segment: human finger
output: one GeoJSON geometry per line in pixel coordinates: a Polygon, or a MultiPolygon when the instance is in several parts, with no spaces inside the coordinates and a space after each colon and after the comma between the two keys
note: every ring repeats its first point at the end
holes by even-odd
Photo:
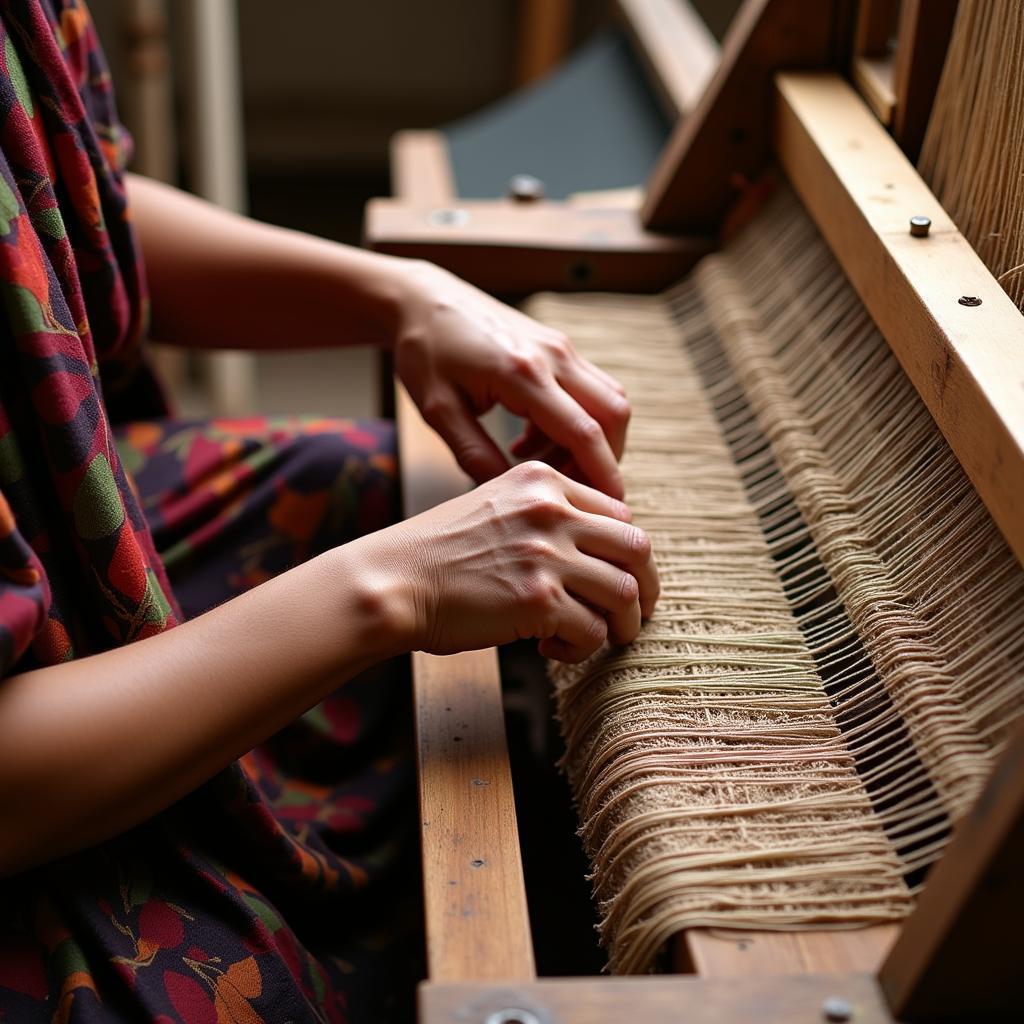
{"type": "Polygon", "coordinates": [[[624,501],[614,498],[583,482],[574,480],[567,477],[563,484],[563,491],[567,500],[579,511],[609,518],[626,523],[632,522],[632,512],[624,501]]]}
{"type": "Polygon", "coordinates": [[[622,458],[631,409],[624,395],[614,390],[580,364],[574,364],[557,377],[560,384],[601,426],[616,459],[622,458]]]}
{"type": "Polygon", "coordinates": [[[651,615],[660,592],[660,584],[656,567],[652,554],[650,540],[644,531],[630,524],[614,522],[605,516],[586,514],[577,526],[576,546],[582,552],[621,567],[634,576],[639,587],[639,604],[642,616],[646,618],[651,615]]]}
{"type": "Polygon", "coordinates": [[[514,396],[515,404],[521,408],[510,407],[530,420],[554,443],[568,449],[591,484],[618,499],[623,496],[623,484],[617,461],[600,423],[550,376],[541,382],[517,379],[512,386],[519,393],[514,396]]]}
{"type": "Polygon", "coordinates": [[[584,599],[588,605],[603,610],[608,624],[608,636],[612,643],[620,645],[630,643],[637,635],[641,625],[641,614],[639,602],[639,584],[632,574],[603,560],[584,555],[574,562],[566,573],[564,580],[567,589],[573,594],[584,599]]]}
{"type": "Polygon", "coordinates": [[[608,636],[608,624],[600,614],[566,593],[560,612],[555,636],[541,640],[540,649],[542,654],[575,664],[587,658],[602,646],[608,636]]]}
{"type": "Polygon", "coordinates": [[[458,396],[453,394],[445,395],[427,397],[422,406],[423,418],[445,440],[461,468],[478,483],[499,475],[508,469],[510,465],[507,459],[479,422],[474,414],[458,396]]]}

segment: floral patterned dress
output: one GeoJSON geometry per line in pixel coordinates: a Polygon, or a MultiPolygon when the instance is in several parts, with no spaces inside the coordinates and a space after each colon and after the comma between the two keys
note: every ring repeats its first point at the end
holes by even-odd
{"type": "MultiPolygon", "coordinates": [[[[152,636],[325,549],[393,520],[396,500],[394,442],[391,425],[319,418],[185,422],[171,419],[144,361],[145,283],[122,180],[129,142],[117,120],[107,71],[83,0],[0,0],[0,688],[4,677],[152,636]]],[[[403,669],[387,665],[354,681],[168,810],[111,841],[0,881],[0,1021],[176,1021],[197,1024],[405,1019],[419,962],[418,886],[407,683],[403,669]]]]}

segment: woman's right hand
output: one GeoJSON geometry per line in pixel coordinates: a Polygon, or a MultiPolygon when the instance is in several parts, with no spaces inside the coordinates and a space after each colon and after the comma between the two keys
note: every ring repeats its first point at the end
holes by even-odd
{"type": "Polygon", "coordinates": [[[570,662],[583,661],[608,639],[615,644],[630,643],[652,611],[660,590],[648,536],[632,523],[627,505],[581,483],[570,480],[541,462],[528,462],[514,468],[470,492],[404,522],[361,539],[372,572],[388,575],[384,592],[398,595],[410,647],[443,654],[497,645],[521,638],[538,637],[543,656],[570,662]]]}

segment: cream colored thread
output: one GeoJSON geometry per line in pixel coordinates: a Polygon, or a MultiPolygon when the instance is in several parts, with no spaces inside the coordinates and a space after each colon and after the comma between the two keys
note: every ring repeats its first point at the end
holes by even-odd
{"type": "Polygon", "coordinates": [[[901,918],[913,903],[904,875],[935,860],[949,824],[969,807],[1024,700],[1024,577],[898,366],[797,203],[783,195],[730,250],[706,259],[691,279],[664,298],[607,296],[537,297],[530,311],[568,332],[583,351],[625,382],[635,407],[624,471],[636,520],[651,533],[664,583],[659,610],[630,649],[601,652],[582,667],[552,666],[560,720],[611,965],[616,971],[647,971],[667,939],[687,927],[778,929],[834,928],[901,918]],[[796,618],[779,578],[784,572],[801,602],[816,596],[821,606],[796,618]],[[912,742],[899,743],[883,728],[903,721],[912,742]],[[832,666],[831,699],[823,689],[818,666],[832,666]],[[795,498],[805,522],[794,522],[786,496],[795,498]],[[878,678],[860,678],[869,658],[878,678]],[[841,605],[850,619],[828,619],[841,605]],[[829,574],[815,576],[819,558],[829,574]]]}

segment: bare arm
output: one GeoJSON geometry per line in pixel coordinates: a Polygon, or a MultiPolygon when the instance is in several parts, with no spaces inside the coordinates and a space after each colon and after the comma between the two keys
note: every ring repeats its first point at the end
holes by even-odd
{"type": "Polygon", "coordinates": [[[409,647],[401,633],[400,600],[365,561],[365,550],[358,543],[331,551],[171,631],[108,652],[0,680],[0,876],[116,834],[174,802],[365,667],[409,647]]]}
{"type": "Polygon", "coordinates": [[[389,347],[398,328],[399,312],[406,298],[409,261],[375,254],[241,216],[170,186],[138,175],[128,174],[128,192],[149,276],[153,314],[152,333],[157,340],[189,347],[271,349],[369,344],[389,347]]]}
{"type": "Polygon", "coordinates": [[[528,463],[436,509],[328,552],[169,632],[100,655],[0,679],[0,877],[116,834],[164,808],[293,719],[366,666],[413,648],[445,653],[500,644],[521,637],[539,637],[543,655],[575,662],[589,655],[609,637],[619,643],[631,641],[657,598],[658,584],[646,534],[630,525],[626,506],[539,463],[528,463]]]}
{"type": "Polygon", "coordinates": [[[507,470],[509,463],[476,420],[496,402],[527,419],[528,427],[514,454],[524,458],[541,458],[617,497],[623,496],[617,460],[621,457],[630,407],[619,384],[577,354],[568,339],[431,264],[375,254],[245,218],[158,182],[130,174],[128,188],[147,267],[152,300],[153,334],[157,340],[189,346],[263,349],[367,344],[395,348],[397,372],[429,423],[445,438],[461,466],[479,482],[507,470]]]}

